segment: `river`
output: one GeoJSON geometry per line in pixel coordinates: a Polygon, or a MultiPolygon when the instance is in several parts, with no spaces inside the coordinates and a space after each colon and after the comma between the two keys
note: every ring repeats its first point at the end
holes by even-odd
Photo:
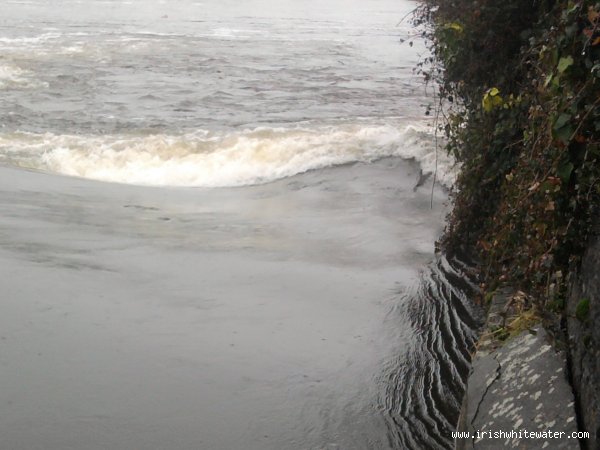
{"type": "Polygon", "coordinates": [[[411,45],[399,41],[414,32],[403,18],[416,4],[398,0],[246,1],[144,0],[6,0],[0,15],[0,272],[3,278],[0,317],[0,434],[4,447],[14,450],[179,449],[449,449],[479,315],[468,300],[474,286],[463,263],[434,255],[434,243],[442,231],[455,167],[437,148],[425,110],[432,98],[413,69],[426,49],[418,39],[411,45]]]}

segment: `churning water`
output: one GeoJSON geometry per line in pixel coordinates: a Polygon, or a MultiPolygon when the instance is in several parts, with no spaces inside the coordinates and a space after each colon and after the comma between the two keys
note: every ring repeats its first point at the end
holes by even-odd
{"type": "MultiPolygon", "coordinates": [[[[331,165],[396,156],[420,159],[428,172],[434,168],[430,131],[422,116],[427,99],[422,85],[412,71],[419,57],[419,49],[398,42],[412,31],[399,20],[415,5],[397,0],[346,1],[332,0],[316,2],[256,0],[250,1],[208,1],[33,0],[4,2],[0,44],[0,80],[2,127],[0,137],[0,162],[96,179],[149,185],[232,186],[264,182],[331,165]]],[[[448,182],[448,161],[442,161],[442,177],[448,182]]]]}
{"type": "Polygon", "coordinates": [[[402,18],[417,5],[405,0],[4,0],[0,12],[0,260],[5,295],[1,309],[0,437],[12,450],[117,449],[258,449],[448,449],[478,319],[468,300],[473,287],[462,263],[433,256],[434,241],[443,227],[445,190],[454,180],[452,161],[436,149],[424,107],[433,101],[413,69],[425,50],[417,38],[412,46],[399,41],[414,33],[402,18]],[[437,186],[426,176],[437,169],[437,186]]]}

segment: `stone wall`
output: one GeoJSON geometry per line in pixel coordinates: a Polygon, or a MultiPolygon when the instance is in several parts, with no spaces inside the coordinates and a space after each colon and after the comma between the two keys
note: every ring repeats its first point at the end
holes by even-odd
{"type": "Polygon", "coordinates": [[[588,449],[600,449],[600,443],[600,237],[596,236],[592,240],[584,256],[580,272],[572,287],[567,304],[567,328],[569,344],[569,358],[573,388],[576,395],[580,424],[584,430],[590,432],[590,439],[587,443],[588,449]]]}

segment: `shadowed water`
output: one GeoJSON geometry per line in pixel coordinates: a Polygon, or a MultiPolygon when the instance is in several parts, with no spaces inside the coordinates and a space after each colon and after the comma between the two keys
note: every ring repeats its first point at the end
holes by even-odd
{"type": "Polygon", "coordinates": [[[349,449],[448,448],[465,375],[475,322],[467,297],[471,289],[459,264],[444,261],[426,266],[434,258],[431,244],[441,227],[443,192],[435,190],[434,209],[429,209],[429,186],[414,190],[419,174],[416,167],[400,160],[386,160],[370,165],[361,164],[314,172],[261,186],[213,190],[130,187],[3,169],[0,184],[0,269],[3,274],[0,399],[4,416],[0,429],[7,449],[190,449],[349,449]]]}

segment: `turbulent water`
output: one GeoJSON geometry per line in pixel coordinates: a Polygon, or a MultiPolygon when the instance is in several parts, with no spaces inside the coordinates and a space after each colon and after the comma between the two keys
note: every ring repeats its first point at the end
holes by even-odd
{"type": "Polygon", "coordinates": [[[203,0],[5,0],[0,13],[0,263],[6,295],[0,314],[3,375],[0,379],[1,437],[13,450],[114,449],[449,449],[478,317],[468,302],[474,288],[463,263],[434,256],[433,247],[444,221],[446,193],[454,178],[453,162],[438,150],[425,110],[432,99],[413,69],[425,50],[418,39],[400,44],[415,33],[403,18],[417,5],[405,0],[203,0]]]}
{"type": "MultiPolygon", "coordinates": [[[[37,0],[4,2],[0,41],[0,80],[2,128],[0,138],[0,161],[21,166],[110,181],[152,185],[229,186],[260,183],[322,167],[356,161],[369,161],[389,155],[419,159],[427,171],[434,171],[435,161],[429,128],[422,118],[428,98],[413,71],[421,50],[398,42],[413,31],[399,20],[415,5],[391,0],[302,2],[298,1],[164,1],[37,0]]],[[[441,169],[442,180],[449,181],[451,174],[441,169]]]]}

